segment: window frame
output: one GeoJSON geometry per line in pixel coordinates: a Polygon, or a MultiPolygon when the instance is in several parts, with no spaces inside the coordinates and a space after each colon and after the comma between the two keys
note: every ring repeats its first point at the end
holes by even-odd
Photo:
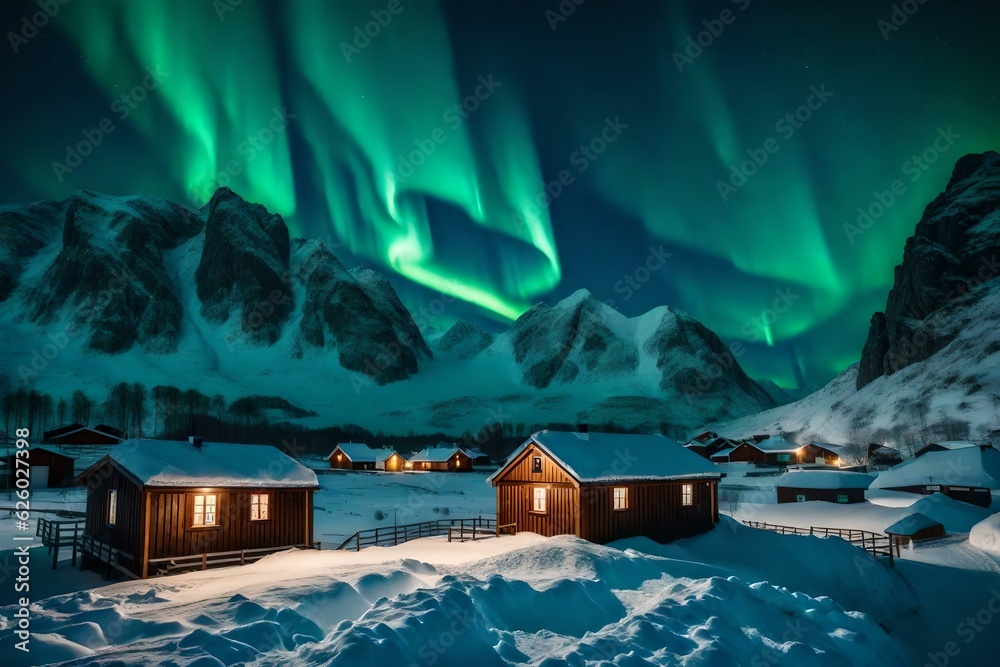
{"type": "Polygon", "coordinates": [[[682,507],[694,507],[695,505],[694,483],[683,483],[681,486],[681,503],[682,507]]]}
{"type": "Polygon", "coordinates": [[[272,516],[270,510],[271,506],[270,499],[270,491],[250,493],[250,521],[255,524],[268,522],[272,520],[272,516]],[[265,516],[261,518],[254,518],[255,504],[259,513],[260,506],[263,506],[265,516]],[[254,497],[257,497],[258,502],[254,503],[254,497]],[[259,501],[263,498],[263,502],[259,501]]]}
{"type": "Polygon", "coordinates": [[[108,494],[108,501],[107,524],[110,526],[117,526],[118,489],[109,489],[108,494]]]}
{"type": "Polygon", "coordinates": [[[840,504],[846,504],[850,502],[849,495],[847,494],[838,494],[837,497],[837,502],[840,504]]]}
{"type": "Polygon", "coordinates": [[[787,453],[777,453],[776,456],[776,461],[779,463],[792,463],[791,454],[787,453]]]}
{"type": "Polygon", "coordinates": [[[548,497],[548,488],[543,486],[532,486],[532,501],[529,513],[539,515],[547,515],[549,512],[548,497]],[[536,509],[539,498],[539,493],[541,491],[542,509],[536,509]]]}
{"type": "Polygon", "coordinates": [[[191,494],[191,520],[190,525],[192,530],[201,530],[222,529],[219,520],[220,493],[216,492],[214,493],[199,493],[191,494]],[[209,507],[208,500],[209,497],[214,498],[214,503],[210,506],[214,507],[213,518],[213,523],[205,523],[205,516],[209,513],[205,510],[209,507]],[[203,498],[202,511],[198,513],[198,498],[203,498]],[[199,514],[202,516],[202,524],[196,523],[196,519],[199,514]]]}
{"type": "Polygon", "coordinates": [[[531,465],[531,474],[542,474],[543,470],[543,464],[542,457],[540,456],[533,455],[531,465]]]}
{"type": "Polygon", "coordinates": [[[629,502],[629,489],[626,485],[625,487],[612,487],[612,509],[616,512],[628,511],[630,509],[629,502]],[[619,506],[619,500],[623,501],[621,506],[619,506]],[[623,492],[619,497],[619,491],[623,492]]]}

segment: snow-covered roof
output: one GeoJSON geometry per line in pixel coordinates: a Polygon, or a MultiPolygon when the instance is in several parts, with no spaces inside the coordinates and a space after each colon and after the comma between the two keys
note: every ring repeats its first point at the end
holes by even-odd
{"type": "Polygon", "coordinates": [[[45,432],[42,436],[46,439],[56,439],[61,438],[81,432],[86,431],[117,439],[122,442],[123,438],[119,435],[120,431],[102,425],[99,427],[92,427],[80,425],[70,425],[70,426],[45,432]]]}
{"type": "Polygon", "coordinates": [[[941,523],[919,512],[915,512],[910,514],[896,522],[885,528],[885,533],[894,535],[911,536],[921,530],[935,526],[941,525],[941,523]]]}
{"type": "Polygon", "coordinates": [[[799,445],[778,436],[772,436],[757,443],[751,440],[744,441],[750,446],[754,447],[761,451],[771,453],[788,453],[800,450],[805,445],[799,445]]]}
{"type": "Polygon", "coordinates": [[[978,447],[965,447],[963,448],[928,452],[919,457],[902,463],[880,473],[871,488],[891,488],[926,485],[942,485],[1000,489],[1000,451],[991,448],[982,450],[978,447]]]}
{"type": "Polygon", "coordinates": [[[857,472],[844,472],[833,470],[798,470],[787,472],[775,479],[775,487],[781,487],[815,489],[868,489],[876,476],[857,472]]]}
{"type": "Polygon", "coordinates": [[[932,443],[929,445],[934,445],[950,450],[954,450],[979,446],[967,440],[956,440],[954,441],[947,441],[932,443]]]}
{"type": "Polygon", "coordinates": [[[352,462],[359,463],[375,462],[383,459],[377,459],[376,451],[372,449],[367,445],[363,443],[339,443],[327,458],[331,458],[338,449],[344,453],[352,462]]]}
{"type": "Polygon", "coordinates": [[[437,447],[429,447],[413,455],[409,460],[413,462],[446,462],[457,453],[467,454],[457,446],[451,446],[445,447],[439,446],[437,447]]]}
{"type": "Polygon", "coordinates": [[[479,448],[464,448],[464,452],[471,458],[488,458],[488,455],[479,448]]]}
{"type": "Polygon", "coordinates": [[[82,474],[81,478],[107,460],[112,461],[147,486],[184,487],[285,487],[308,488],[318,487],[317,477],[314,472],[273,446],[261,445],[205,442],[200,449],[185,441],[173,441],[130,439],[112,449],[107,456],[82,474]]]}
{"type": "Polygon", "coordinates": [[[405,457],[400,454],[391,448],[381,448],[374,451],[376,457],[375,461],[380,463],[383,462],[395,454],[401,456],[399,457],[405,460],[405,457]]]}
{"type": "Polygon", "coordinates": [[[842,453],[847,449],[848,445],[842,444],[827,443],[811,441],[809,444],[837,453],[842,453]]]}
{"type": "MultiPolygon", "coordinates": [[[[534,434],[507,458],[508,463],[514,460],[528,447],[535,444],[551,456],[572,476],[581,482],[600,482],[705,478],[719,478],[722,474],[716,465],[686,448],[676,441],[661,435],[563,432],[544,430],[534,434]]],[[[507,464],[488,478],[489,483],[505,468],[507,464]]]]}
{"type": "Polygon", "coordinates": [[[737,449],[734,447],[728,447],[712,454],[711,456],[712,458],[717,457],[727,456],[737,449]]]}

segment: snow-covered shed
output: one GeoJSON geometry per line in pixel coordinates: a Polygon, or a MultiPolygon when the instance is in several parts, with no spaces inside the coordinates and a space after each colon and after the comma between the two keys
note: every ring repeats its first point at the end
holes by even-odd
{"type": "Polygon", "coordinates": [[[931,451],[881,472],[873,483],[871,488],[926,494],[941,493],[954,499],[983,507],[989,507],[992,501],[991,490],[1000,489],[1000,451],[990,447],[966,446],[938,451],[931,451]]]}
{"type": "Polygon", "coordinates": [[[892,540],[899,556],[899,547],[913,541],[918,541],[942,536],[946,533],[943,524],[919,512],[913,512],[885,528],[885,532],[892,540]]]}
{"type": "Polygon", "coordinates": [[[865,491],[871,484],[875,476],[857,472],[847,472],[835,470],[814,470],[791,470],[777,477],[775,483],[778,503],[821,501],[841,503],[860,503],[865,501],[865,491]]]}
{"type": "Polygon", "coordinates": [[[426,448],[410,457],[407,462],[407,469],[419,471],[468,471],[472,470],[473,461],[465,451],[455,444],[439,443],[435,446],[426,448]]]}
{"type": "Polygon", "coordinates": [[[529,531],[548,536],[570,533],[599,544],[638,535],[665,542],[711,530],[718,518],[717,486],[722,474],[717,466],[674,440],[659,435],[561,432],[545,430],[534,434],[509,456],[499,470],[487,479],[497,490],[497,526],[514,526],[517,531],[529,531]]]}
{"type": "Polygon", "coordinates": [[[313,535],[313,492],[319,488],[315,473],[275,447],[268,445],[213,443],[194,436],[188,441],[126,440],[77,477],[76,482],[87,487],[86,519],[82,547],[85,565],[102,562],[139,578],[185,567],[248,562],[270,552],[295,547],[311,547],[313,535]]]}
{"type": "Polygon", "coordinates": [[[378,457],[377,451],[362,443],[339,443],[327,457],[331,468],[349,470],[375,470],[378,457]]]}

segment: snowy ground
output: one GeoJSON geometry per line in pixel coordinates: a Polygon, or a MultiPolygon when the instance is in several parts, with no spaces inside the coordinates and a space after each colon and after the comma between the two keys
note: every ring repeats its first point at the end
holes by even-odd
{"type": "MultiPolygon", "coordinates": [[[[930,653],[955,665],[993,665],[1000,643],[1000,559],[972,546],[963,532],[905,551],[893,570],[837,538],[780,535],[744,527],[727,518],[710,534],[664,546],[637,538],[604,547],[568,537],[546,539],[529,534],[459,544],[432,537],[392,548],[276,554],[250,566],[112,584],[62,563],[54,573],[43,549],[35,549],[32,557],[33,651],[29,657],[11,648],[11,630],[0,631],[0,650],[5,666],[75,660],[72,664],[263,665],[406,665],[599,664],[617,659],[616,664],[749,665],[935,665],[930,653]]],[[[361,528],[392,524],[393,508],[400,523],[448,517],[491,515],[496,500],[482,473],[325,473],[316,500],[317,539],[333,543],[361,528]],[[373,518],[376,509],[388,516],[381,523],[373,518]]],[[[827,525],[871,529],[926,498],[879,492],[866,504],[797,503],[782,505],[743,503],[736,517],[794,525],[827,525]]],[[[37,492],[34,506],[82,507],[82,490],[37,492]]],[[[954,522],[969,518],[948,504],[937,501],[928,509],[954,522]]],[[[9,517],[0,512],[0,550],[9,544],[9,517]]],[[[3,571],[0,604],[12,602],[9,571],[3,571]]],[[[6,607],[0,614],[10,620],[14,608],[6,607]]]]}

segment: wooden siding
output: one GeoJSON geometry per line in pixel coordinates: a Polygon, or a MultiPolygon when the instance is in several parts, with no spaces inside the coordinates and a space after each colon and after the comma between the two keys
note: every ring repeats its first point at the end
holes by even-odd
{"type": "Polygon", "coordinates": [[[777,491],[777,503],[788,503],[797,502],[797,495],[804,495],[807,501],[822,501],[838,503],[838,495],[848,495],[848,503],[860,503],[865,501],[865,490],[856,488],[848,489],[826,489],[783,487],[778,486],[777,491]]]}
{"type": "Polygon", "coordinates": [[[150,512],[149,545],[147,559],[189,555],[212,552],[303,544],[311,534],[311,491],[298,489],[207,489],[175,489],[171,490],[147,489],[150,512]],[[195,492],[217,494],[217,526],[204,528],[192,527],[192,503],[195,492]],[[251,493],[269,493],[269,521],[251,521],[250,498],[251,493]]]}
{"type": "Polygon", "coordinates": [[[394,453],[384,461],[384,468],[386,471],[397,472],[403,470],[404,466],[404,460],[398,453],[394,453]]]}
{"type": "Polygon", "coordinates": [[[472,459],[460,451],[445,461],[440,462],[438,461],[412,461],[412,470],[443,471],[472,471],[472,459]]]}
{"type": "Polygon", "coordinates": [[[530,446],[514,461],[510,462],[500,474],[495,478],[494,483],[526,482],[535,483],[577,485],[576,480],[567,474],[561,466],[544,451],[534,446],[530,446]],[[542,457],[542,473],[532,473],[532,461],[534,457],[542,457]]]}
{"type": "Polygon", "coordinates": [[[603,543],[635,536],[644,536],[659,542],[665,542],[706,532],[714,526],[716,507],[714,499],[716,482],[700,480],[620,484],[628,489],[628,510],[613,510],[613,486],[584,486],[581,491],[581,524],[579,536],[592,542],[603,543]],[[682,484],[693,484],[694,504],[688,507],[682,504],[682,484]]]}
{"type": "MultiPolygon", "coordinates": [[[[32,469],[41,466],[49,467],[46,483],[48,488],[71,486],[74,475],[74,459],[64,455],[58,454],[42,449],[31,449],[29,459],[32,469]]],[[[16,454],[12,454],[2,460],[6,463],[5,470],[10,471],[16,468],[16,454]]]]}
{"type": "Polygon", "coordinates": [[[142,540],[142,527],[143,495],[140,487],[135,481],[113,465],[105,464],[92,472],[86,479],[87,495],[85,526],[85,534],[96,538],[133,556],[133,563],[121,563],[138,574],[142,540]],[[112,489],[117,490],[116,522],[114,526],[108,525],[109,509],[109,493],[112,489]]]}
{"type": "Polygon", "coordinates": [[[579,488],[563,485],[515,483],[497,485],[497,520],[499,525],[515,523],[518,531],[531,531],[547,537],[563,534],[579,534],[579,488]],[[533,489],[540,486],[547,489],[547,510],[544,514],[532,512],[533,502],[533,489]]]}

